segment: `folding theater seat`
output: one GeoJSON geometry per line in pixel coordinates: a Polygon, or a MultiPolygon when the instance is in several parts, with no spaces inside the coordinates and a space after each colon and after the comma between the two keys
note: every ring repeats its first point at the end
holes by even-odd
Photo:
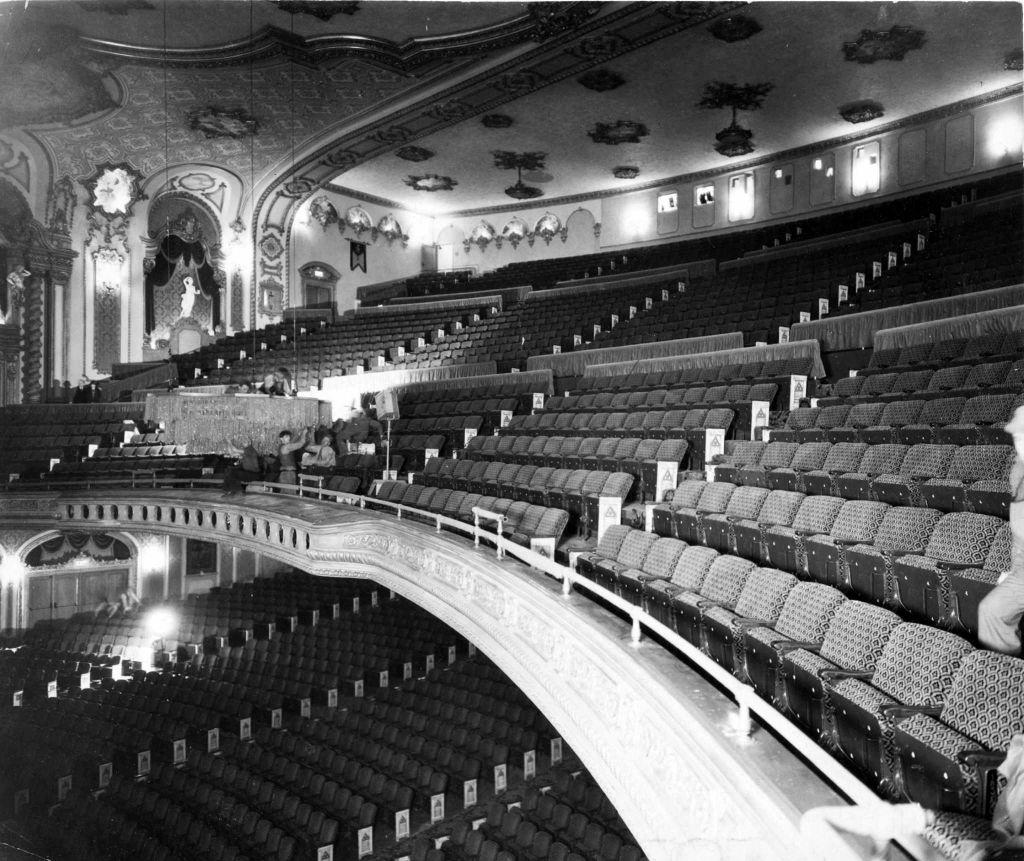
{"type": "Polygon", "coordinates": [[[877,398],[883,401],[890,401],[904,399],[926,390],[933,374],[931,369],[904,371],[898,374],[896,379],[888,392],[881,392],[877,398]]]}
{"type": "Polygon", "coordinates": [[[580,569],[583,574],[610,591],[614,592],[618,577],[625,571],[632,569],[642,570],[645,559],[659,539],[657,535],[639,530],[630,530],[621,544],[615,557],[611,559],[603,558],[595,562],[589,571],[580,569]]]}
{"type": "Polygon", "coordinates": [[[921,494],[925,505],[943,511],[964,510],[968,508],[979,510],[974,505],[968,505],[968,494],[971,502],[979,503],[984,512],[1007,518],[1010,498],[1008,477],[1013,458],[1013,447],[1009,445],[968,445],[959,447],[954,454],[945,477],[928,480],[921,485],[921,494]]]}
{"type": "Polygon", "coordinates": [[[470,482],[468,490],[475,493],[497,495],[498,482],[500,475],[507,465],[497,460],[487,463],[483,476],[470,482]]]}
{"type": "Polygon", "coordinates": [[[1012,362],[1007,360],[977,364],[972,367],[963,384],[964,393],[979,392],[1000,387],[1004,382],[1012,367],[1012,362]]]}
{"type": "Polygon", "coordinates": [[[778,484],[781,489],[798,490],[813,495],[839,495],[838,477],[858,467],[867,449],[867,444],[858,442],[842,442],[837,444],[825,443],[808,443],[803,446],[825,446],[823,455],[813,450],[809,451],[805,462],[809,464],[821,457],[820,461],[815,467],[796,472],[792,477],[785,473],[780,474],[777,480],[773,475],[769,480],[770,485],[778,484]]]}
{"type": "Polygon", "coordinates": [[[773,440],[767,444],[758,463],[754,465],[748,465],[738,469],[737,482],[742,485],[769,488],[769,471],[788,468],[800,447],[800,443],[792,442],[777,442],[773,440]]]}
{"type": "Polygon", "coordinates": [[[770,437],[772,441],[783,442],[799,442],[801,432],[813,428],[821,409],[808,407],[798,407],[790,411],[787,417],[785,427],[778,429],[772,429],[770,437]]]}
{"type": "Polygon", "coordinates": [[[484,480],[490,462],[483,460],[471,461],[471,466],[468,470],[453,478],[452,484],[453,488],[464,491],[469,492],[471,488],[484,480]]]}
{"type": "Polygon", "coordinates": [[[775,624],[771,627],[763,625],[746,628],[742,641],[743,667],[746,676],[759,694],[769,700],[775,701],[779,687],[778,671],[781,667],[783,654],[793,649],[805,648],[817,649],[822,642],[834,615],[846,599],[839,591],[823,584],[806,582],[796,584],[788,594],[775,624]]]}
{"type": "Polygon", "coordinates": [[[873,499],[872,482],[881,475],[899,473],[909,448],[906,444],[887,444],[871,445],[864,453],[860,463],[848,472],[842,473],[833,480],[840,496],[849,499],[873,499]]]}
{"type": "Polygon", "coordinates": [[[789,594],[798,582],[794,575],[769,568],[754,568],[750,572],[733,610],[721,605],[703,607],[702,623],[704,649],[714,660],[732,672],[737,665],[735,647],[742,642],[744,628],[759,626],[771,626],[775,624],[789,594]]]}
{"type": "Polygon", "coordinates": [[[584,468],[584,464],[595,462],[598,456],[598,452],[604,447],[604,451],[614,451],[614,440],[609,440],[598,437],[589,437],[580,438],[579,445],[575,453],[564,455],[559,465],[563,468],[570,470],[584,468]]]}
{"type": "Polygon", "coordinates": [[[580,573],[594,580],[593,573],[598,562],[615,560],[627,536],[636,531],[627,526],[618,524],[608,527],[594,551],[581,553],[577,559],[577,568],[580,573]]]}
{"type": "Polygon", "coordinates": [[[928,480],[945,477],[956,449],[954,445],[920,444],[911,447],[903,460],[898,474],[885,474],[877,476],[871,483],[872,494],[879,500],[895,505],[922,505],[920,486],[928,480]]]}
{"type": "Polygon", "coordinates": [[[770,468],[765,478],[765,486],[773,490],[787,490],[804,492],[804,477],[809,473],[822,469],[832,446],[830,442],[809,442],[800,444],[788,465],[770,468]]]}
{"type": "Polygon", "coordinates": [[[828,432],[835,428],[844,427],[851,409],[849,405],[841,404],[822,408],[818,412],[813,426],[799,431],[796,438],[801,442],[822,441],[828,440],[828,432]]]}
{"type": "Polygon", "coordinates": [[[997,394],[993,395],[981,395],[968,399],[961,415],[956,422],[936,429],[934,438],[936,443],[950,443],[958,445],[993,442],[997,443],[1005,442],[1006,438],[1003,428],[1013,412],[1015,397],[1010,394],[997,394]]]}
{"type": "Polygon", "coordinates": [[[637,438],[621,438],[616,441],[616,445],[611,455],[607,460],[599,462],[597,468],[607,471],[615,471],[619,469],[622,461],[631,459],[635,454],[641,440],[637,438]]]}
{"type": "Polygon", "coordinates": [[[525,501],[535,505],[542,505],[555,469],[551,467],[538,467],[529,478],[527,484],[516,486],[512,497],[517,501],[525,501]]]}
{"type": "Polygon", "coordinates": [[[702,522],[704,517],[709,514],[724,512],[737,485],[717,481],[706,484],[697,503],[693,508],[673,507],[673,524],[674,536],[690,543],[702,544],[704,536],[702,522]]]}
{"type": "Polygon", "coordinates": [[[869,543],[873,540],[889,507],[884,503],[851,499],[842,505],[829,533],[809,536],[804,541],[808,574],[813,579],[844,590],[849,590],[849,571],[846,560],[846,549],[854,545],[869,543]]]}
{"type": "Polygon", "coordinates": [[[826,722],[824,684],[819,673],[824,670],[839,670],[857,673],[873,673],[879,658],[893,631],[902,621],[898,615],[886,609],[852,599],[839,606],[819,650],[799,648],[784,653],[779,674],[782,684],[784,709],[818,738],[827,737],[832,729],[826,722]]]}
{"type": "Polygon", "coordinates": [[[617,575],[615,589],[619,595],[640,606],[643,602],[644,586],[648,581],[656,580],[669,581],[683,552],[687,547],[685,543],[676,539],[664,537],[656,540],[651,547],[640,568],[621,570],[617,575]]]}
{"type": "Polygon", "coordinates": [[[895,720],[893,743],[900,765],[900,787],[907,798],[930,809],[942,809],[983,816],[990,815],[995,794],[991,789],[999,784],[994,771],[1005,757],[1012,738],[1024,732],[1024,661],[1015,657],[980,650],[964,656],[939,713],[935,715],[896,707],[888,715],[895,720]]]}
{"type": "Polygon", "coordinates": [[[530,505],[513,532],[507,536],[510,540],[523,546],[530,547],[530,538],[554,538],[557,545],[568,523],[569,518],[566,512],[537,505],[530,505]]]}
{"type": "Polygon", "coordinates": [[[674,517],[677,509],[695,509],[705,486],[708,482],[698,479],[686,479],[677,485],[670,499],[655,505],[652,516],[653,530],[660,535],[667,536],[674,536],[674,517]]]}
{"type": "Polygon", "coordinates": [[[860,432],[860,439],[869,444],[891,443],[896,442],[898,432],[901,428],[917,421],[925,404],[923,400],[901,398],[890,402],[886,404],[876,424],[864,427],[860,432]]]}
{"type": "Polygon", "coordinates": [[[851,401],[860,391],[868,377],[863,375],[841,378],[833,385],[831,394],[818,400],[819,406],[824,407],[851,401]]]}
{"type": "Polygon", "coordinates": [[[858,441],[862,439],[861,434],[864,429],[878,423],[886,405],[878,400],[864,403],[859,403],[852,406],[847,416],[843,426],[830,428],[825,435],[827,440],[833,443],[858,441]]]}
{"type": "MultiPolygon", "coordinates": [[[[893,561],[893,571],[896,583],[898,601],[908,612],[942,627],[949,627],[953,621],[953,609],[950,599],[949,573],[955,570],[984,569],[994,543],[1002,533],[996,556],[999,561],[1008,561],[1009,529],[1007,522],[993,516],[963,512],[954,512],[943,516],[936,525],[923,554],[906,554],[893,561]]],[[[999,571],[993,571],[988,577],[998,577],[999,571]]]]}
{"type": "Polygon", "coordinates": [[[656,427],[652,427],[647,430],[647,436],[658,439],[674,438],[679,439],[684,439],[682,430],[686,415],[686,411],[681,409],[668,409],[661,415],[660,424],[656,427]]]}
{"type": "Polygon", "coordinates": [[[723,553],[733,552],[734,544],[733,524],[739,521],[755,521],[769,493],[766,488],[750,486],[739,486],[732,493],[723,513],[708,513],[703,517],[704,543],[708,546],[713,547],[723,553]]]}
{"type": "Polygon", "coordinates": [[[932,399],[945,397],[946,393],[962,389],[965,381],[972,367],[966,365],[951,365],[951,366],[939,368],[931,377],[929,384],[923,395],[926,399],[932,399]]]}
{"type": "Polygon", "coordinates": [[[734,608],[741,592],[751,572],[755,567],[753,562],[732,556],[718,556],[712,563],[698,591],[680,591],[670,597],[675,622],[674,627],[677,633],[695,646],[701,647],[701,626],[704,609],[714,606],[734,608]]]}
{"type": "Polygon", "coordinates": [[[723,454],[716,457],[713,462],[715,469],[715,480],[739,483],[738,476],[739,470],[745,467],[758,465],[767,443],[761,441],[727,440],[723,454]]]}
{"type": "Polygon", "coordinates": [[[438,474],[436,482],[437,486],[444,487],[451,489],[458,487],[460,481],[464,481],[468,480],[470,475],[477,464],[471,461],[460,460],[446,460],[438,474]],[[451,464],[450,468],[447,464],[451,464]]]}
{"type": "Polygon", "coordinates": [[[669,579],[659,579],[647,580],[643,585],[643,604],[647,613],[668,627],[675,630],[675,616],[672,603],[673,597],[683,592],[698,593],[714,562],[720,555],[711,548],[692,546],[686,546],[680,556],[669,579]]]}
{"type": "Polygon", "coordinates": [[[687,455],[688,444],[685,440],[667,439],[665,440],[642,440],[631,457],[622,459],[618,468],[633,475],[638,485],[638,501],[643,502],[653,496],[658,484],[657,470],[660,464],[675,464],[677,468],[681,467],[687,455]]]}
{"type": "Polygon", "coordinates": [[[805,497],[803,493],[787,491],[770,491],[766,497],[756,518],[736,520],[731,523],[735,554],[762,564],[767,561],[767,551],[765,547],[767,531],[774,527],[790,527],[805,497]]]}
{"type": "Polygon", "coordinates": [[[896,430],[896,440],[900,443],[911,445],[933,442],[937,429],[955,423],[962,413],[966,402],[965,397],[942,397],[932,400],[926,400],[916,420],[896,430]]]}
{"type": "Polygon", "coordinates": [[[543,465],[557,468],[564,466],[566,460],[578,455],[585,438],[567,436],[569,437],[563,437],[561,446],[557,452],[545,453],[543,465]]]}
{"type": "Polygon", "coordinates": [[[774,525],[765,531],[764,536],[769,564],[780,569],[797,573],[806,572],[805,541],[812,535],[828,535],[845,500],[839,497],[821,496],[808,496],[803,500],[791,526],[774,525]]]}

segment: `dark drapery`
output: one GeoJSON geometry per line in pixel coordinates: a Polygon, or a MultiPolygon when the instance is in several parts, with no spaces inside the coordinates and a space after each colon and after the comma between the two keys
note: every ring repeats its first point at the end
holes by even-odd
{"type": "Polygon", "coordinates": [[[216,280],[216,272],[210,263],[207,248],[199,238],[191,241],[172,233],[164,237],[159,246],[151,271],[145,277],[145,322],[146,332],[153,332],[156,326],[154,288],[165,285],[171,278],[179,265],[191,266],[196,274],[200,291],[204,297],[211,299],[212,311],[212,325],[215,329],[221,323],[219,298],[220,286],[216,280]]]}

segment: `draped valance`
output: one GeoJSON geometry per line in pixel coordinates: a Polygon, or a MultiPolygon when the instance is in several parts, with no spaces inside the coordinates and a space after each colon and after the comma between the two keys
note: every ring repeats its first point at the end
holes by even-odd
{"type": "Polygon", "coordinates": [[[921,343],[945,340],[968,339],[985,335],[1024,331],[1024,305],[1013,306],[877,331],[874,337],[874,349],[887,350],[921,343]]]}
{"type": "Polygon", "coordinates": [[[558,281],[555,288],[541,291],[541,295],[567,295],[601,287],[608,289],[617,288],[633,284],[638,285],[667,281],[685,274],[689,277],[714,275],[718,263],[713,259],[705,259],[645,270],[640,273],[629,271],[598,276],[593,278],[558,281]]]}
{"type": "Polygon", "coordinates": [[[743,348],[743,334],[739,332],[722,334],[594,349],[577,350],[572,353],[535,355],[528,358],[527,367],[530,371],[548,369],[556,376],[581,376],[588,366],[616,362],[631,362],[639,360],[743,348]]]}
{"type": "MultiPolygon", "coordinates": [[[[503,298],[498,291],[493,293],[479,294],[475,297],[439,300],[427,302],[409,303],[415,305],[415,310],[426,312],[432,311],[437,312],[459,311],[493,306],[502,311],[503,305],[503,298]]],[[[360,307],[354,311],[354,315],[359,318],[374,316],[391,316],[413,310],[403,307],[406,303],[393,303],[385,306],[374,306],[360,307]]]]}
{"type": "Polygon", "coordinates": [[[872,347],[874,334],[880,330],[910,325],[938,319],[1003,308],[1024,304],[1024,284],[1010,286],[950,297],[925,301],[791,325],[792,340],[817,339],[825,352],[872,347]]]}
{"type": "Polygon", "coordinates": [[[395,386],[391,390],[397,395],[412,393],[426,389],[433,391],[444,391],[483,387],[497,387],[514,383],[521,391],[532,392],[542,392],[547,396],[554,395],[553,378],[551,370],[538,370],[518,373],[485,374],[471,377],[458,377],[445,380],[417,381],[395,386]]]}
{"type": "Polygon", "coordinates": [[[743,364],[781,360],[809,359],[812,365],[809,375],[815,379],[826,375],[821,359],[818,341],[800,341],[784,344],[776,344],[759,347],[747,347],[688,355],[679,355],[628,362],[589,365],[582,376],[611,376],[695,368],[714,367],[729,364],[743,364]]]}

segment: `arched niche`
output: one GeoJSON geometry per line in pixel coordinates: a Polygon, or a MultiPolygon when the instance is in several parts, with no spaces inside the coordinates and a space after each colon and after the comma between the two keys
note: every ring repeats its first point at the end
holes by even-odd
{"type": "Polygon", "coordinates": [[[596,219],[590,211],[584,208],[577,208],[565,219],[565,243],[562,253],[568,256],[572,256],[593,253],[599,250],[599,246],[596,228],[596,219]]]}
{"type": "Polygon", "coordinates": [[[302,291],[302,305],[307,308],[327,309],[336,307],[336,287],[341,276],[340,272],[332,266],[321,261],[311,261],[299,267],[299,274],[302,291]]]}

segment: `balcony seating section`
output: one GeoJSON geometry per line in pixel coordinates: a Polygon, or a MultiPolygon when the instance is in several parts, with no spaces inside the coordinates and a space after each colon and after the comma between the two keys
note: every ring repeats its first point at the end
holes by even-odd
{"type": "Polygon", "coordinates": [[[125,433],[135,434],[143,422],[143,405],[101,404],[84,405],[8,406],[0,410],[0,452],[6,473],[18,473],[24,478],[35,478],[49,469],[51,460],[60,460],[65,466],[87,456],[90,446],[105,447],[121,445],[125,433]]]}

